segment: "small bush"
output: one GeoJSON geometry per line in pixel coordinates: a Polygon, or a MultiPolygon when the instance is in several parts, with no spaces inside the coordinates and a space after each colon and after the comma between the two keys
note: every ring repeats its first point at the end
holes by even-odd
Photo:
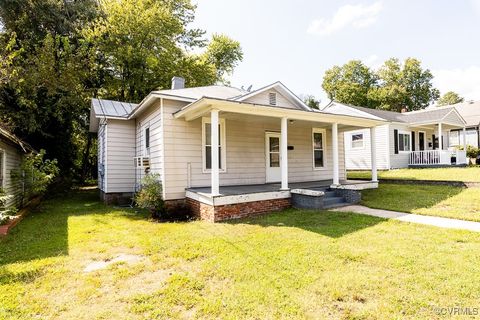
{"type": "Polygon", "coordinates": [[[13,215],[17,212],[16,208],[6,208],[6,204],[8,200],[12,198],[12,196],[11,195],[7,195],[5,191],[4,190],[0,188],[0,225],[4,224],[9,221],[9,217],[13,215]]]}
{"type": "Polygon", "coordinates": [[[146,209],[150,211],[152,218],[159,219],[163,217],[166,214],[165,205],[162,195],[163,191],[162,184],[160,180],[160,176],[157,174],[148,174],[142,179],[140,188],[139,192],[135,196],[135,201],[138,207],[146,209]]]}

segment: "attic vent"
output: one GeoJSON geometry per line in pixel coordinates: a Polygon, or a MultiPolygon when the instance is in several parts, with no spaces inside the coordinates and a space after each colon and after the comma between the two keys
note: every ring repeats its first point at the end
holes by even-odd
{"type": "Polygon", "coordinates": [[[269,95],[269,104],[272,105],[277,105],[277,99],[276,99],[277,97],[275,92],[270,92],[269,95]]]}

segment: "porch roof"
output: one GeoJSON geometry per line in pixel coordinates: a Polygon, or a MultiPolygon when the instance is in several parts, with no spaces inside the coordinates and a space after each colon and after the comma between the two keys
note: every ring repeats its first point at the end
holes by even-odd
{"type": "Polygon", "coordinates": [[[362,116],[356,115],[350,115],[330,113],[321,111],[315,111],[294,109],[277,106],[265,105],[207,97],[204,97],[184,107],[180,110],[174,113],[174,118],[183,118],[187,121],[191,121],[203,116],[213,109],[223,112],[278,118],[286,118],[294,120],[299,120],[329,123],[339,123],[347,125],[363,127],[372,127],[384,124],[386,121],[375,116],[366,114],[362,116]]]}

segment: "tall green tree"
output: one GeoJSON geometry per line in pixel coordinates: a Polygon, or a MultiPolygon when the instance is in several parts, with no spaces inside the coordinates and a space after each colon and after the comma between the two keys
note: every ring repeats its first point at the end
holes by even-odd
{"type": "Polygon", "coordinates": [[[450,105],[459,103],[464,102],[464,98],[462,97],[458,94],[452,91],[447,91],[437,102],[437,106],[439,106],[450,105]]]}
{"type": "Polygon", "coordinates": [[[242,51],[239,43],[222,35],[215,35],[210,43],[204,37],[205,31],[188,27],[195,17],[195,7],[190,0],[76,0],[72,1],[56,0],[9,0],[0,2],[0,79],[0,121],[10,124],[16,134],[30,142],[35,148],[47,150],[47,158],[57,158],[63,176],[85,174],[87,165],[95,163],[94,144],[87,128],[90,97],[95,96],[138,102],[151,90],[170,87],[170,78],[175,75],[184,76],[190,85],[206,85],[227,81],[226,77],[242,59],[242,51]]]}
{"type": "Polygon", "coordinates": [[[374,100],[369,99],[368,92],[377,86],[378,80],[372,70],[365,65],[359,60],[352,60],[341,66],[335,66],[325,72],[322,86],[330,99],[349,104],[368,107],[375,107],[374,100]]]}
{"type": "Polygon", "coordinates": [[[317,111],[320,107],[320,103],[321,101],[315,98],[315,96],[309,94],[302,97],[303,102],[308,106],[313,109],[317,109],[317,111]]]}
{"type": "Polygon", "coordinates": [[[329,96],[332,99],[345,103],[373,108],[380,108],[393,111],[399,111],[403,108],[410,110],[416,110],[424,108],[434,101],[439,98],[439,91],[433,87],[432,81],[433,77],[430,70],[422,68],[419,60],[412,58],[407,58],[403,64],[396,58],[388,59],[376,72],[370,69],[357,60],[353,60],[340,67],[336,66],[326,72],[322,86],[329,96]]]}
{"type": "Polygon", "coordinates": [[[225,81],[224,76],[231,73],[243,56],[240,44],[224,35],[214,35],[209,45],[203,37],[204,31],[197,29],[189,29],[188,24],[193,20],[195,7],[187,0],[176,1],[142,0],[108,0],[103,2],[101,17],[84,29],[83,34],[88,44],[95,48],[98,54],[96,58],[106,66],[105,82],[99,95],[126,101],[138,102],[153,89],[169,87],[172,76],[180,75],[185,77],[189,85],[209,85],[219,81],[225,81]],[[199,54],[188,54],[196,48],[204,48],[204,52],[199,54]]]}

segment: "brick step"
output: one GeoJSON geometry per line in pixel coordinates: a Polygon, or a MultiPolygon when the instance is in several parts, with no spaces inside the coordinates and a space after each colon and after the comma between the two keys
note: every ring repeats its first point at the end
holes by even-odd
{"type": "Polygon", "coordinates": [[[323,192],[325,192],[325,198],[328,198],[335,197],[335,191],[328,190],[323,192]]]}
{"type": "Polygon", "coordinates": [[[323,201],[325,207],[332,205],[343,203],[346,203],[345,199],[342,197],[325,197],[323,201]]]}
{"type": "Polygon", "coordinates": [[[340,202],[342,203],[338,203],[329,205],[325,205],[324,208],[325,209],[329,209],[341,207],[345,206],[350,205],[349,203],[345,202],[340,202]]]}

